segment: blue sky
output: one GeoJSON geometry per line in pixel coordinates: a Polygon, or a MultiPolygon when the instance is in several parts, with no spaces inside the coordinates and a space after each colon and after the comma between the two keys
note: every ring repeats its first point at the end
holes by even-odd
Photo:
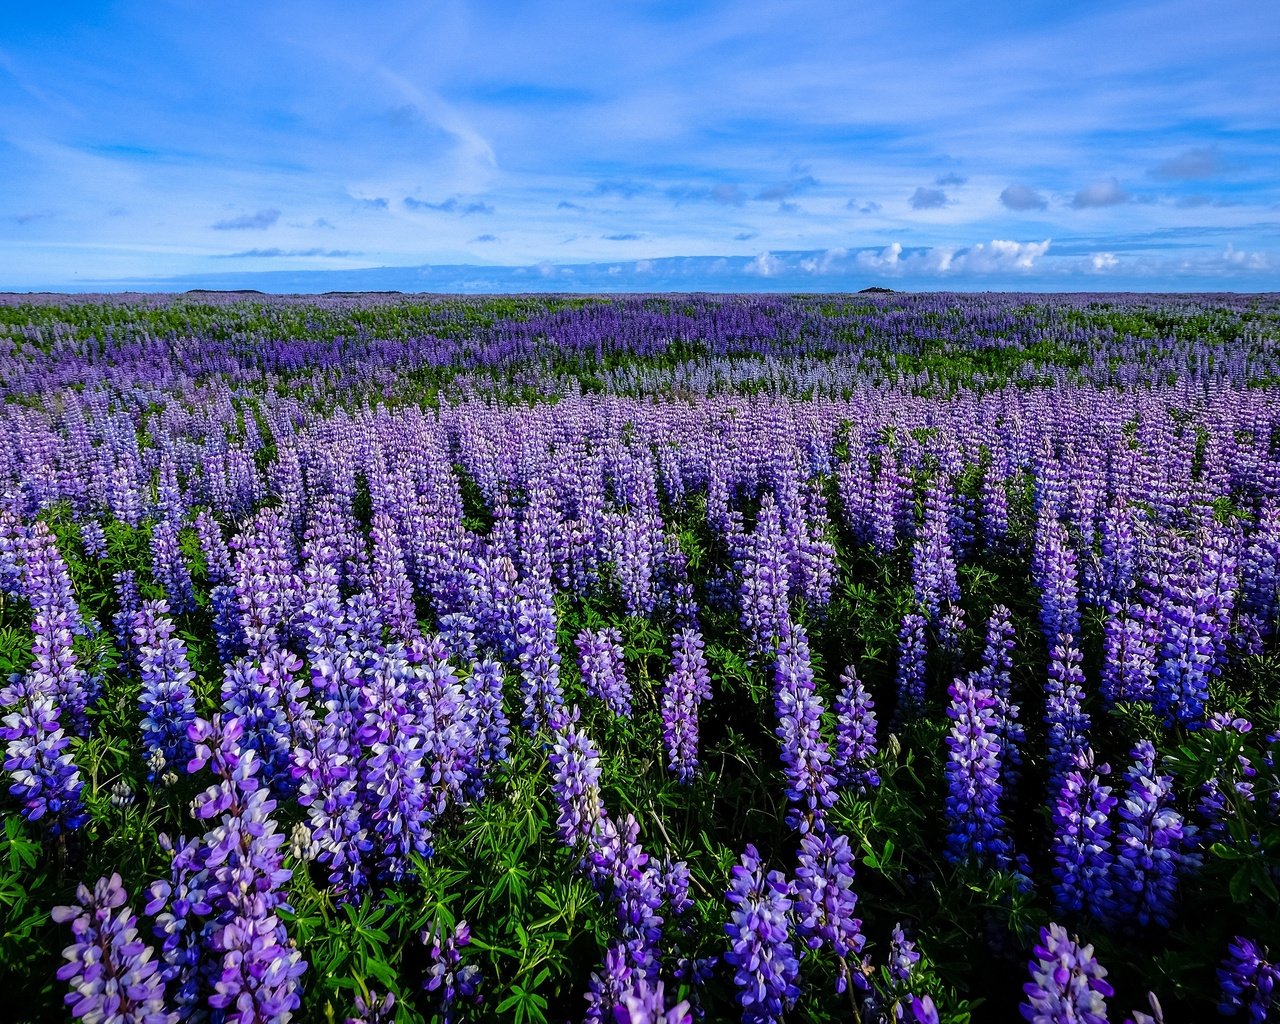
{"type": "Polygon", "coordinates": [[[850,289],[874,283],[909,289],[1280,290],[1280,10],[1257,0],[1126,2],[733,2],[518,2],[210,3],[149,1],[10,5],[0,35],[0,288],[389,287],[459,290],[850,289]]]}

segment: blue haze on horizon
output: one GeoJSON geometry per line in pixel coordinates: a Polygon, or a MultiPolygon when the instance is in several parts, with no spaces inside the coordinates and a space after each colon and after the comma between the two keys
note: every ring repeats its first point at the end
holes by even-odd
{"type": "Polygon", "coordinates": [[[127,0],[13,7],[0,34],[0,289],[80,291],[208,287],[295,291],[382,289],[446,291],[840,291],[875,285],[914,290],[1280,291],[1280,12],[1269,3],[1195,0],[957,3],[874,0],[855,5],[774,0],[595,3],[575,0],[409,3],[396,0],[200,4],[190,0],[127,0]]]}

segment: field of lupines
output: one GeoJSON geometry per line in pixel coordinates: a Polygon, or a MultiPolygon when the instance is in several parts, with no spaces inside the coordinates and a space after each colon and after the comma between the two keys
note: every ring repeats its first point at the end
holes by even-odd
{"type": "Polygon", "coordinates": [[[421,299],[392,296],[281,298],[204,295],[0,300],[0,812],[0,1019],[22,1021],[541,1021],[1180,1022],[1278,1019],[1280,1014],[1280,298],[932,296],[421,299]]]}

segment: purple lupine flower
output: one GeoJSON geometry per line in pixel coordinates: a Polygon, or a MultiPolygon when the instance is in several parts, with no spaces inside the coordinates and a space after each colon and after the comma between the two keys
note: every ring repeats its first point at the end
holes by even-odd
{"type": "Polygon", "coordinates": [[[220,780],[197,797],[193,808],[198,819],[218,821],[202,839],[204,864],[208,872],[207,899],[212,911],[209,947],[222,964],[208,1004],[225,1012],[228,1020],[286,1022],[300,1004],[299,979],[308,966],[291,944],[276,909],[285,908],[283,888],[293,873],[282,865],[284,836],[271,816],[277,805],[259,779],[256,751],[239,747],[242,730],[239,720],[216,717],[211,721],[197,719],[189,732],[196,751],[188,768],[193,773],[208,765],[220,780]]]}
{"type": "Polygon", "coordinates": [[[762,501],[755,530],[746,538],[744,552],[737,568],[740,581],[740,616],[743,629],[749,636],[755,649],[761,651],[767,650],[789,629],[790,615],[788,599],[789,571],[781,519],[772,495],[767,492],[762,501]]]}
{"type": "Polygon", "coordinates": [[[864,979],[856,961],[866,941],[861,932],[861,921],[853,916],[856,909],[857,895],[853,890],[854,856],[848,840],[844,835],[814,830],[802,836],[794,882],[795,897],[796,936],[813,951],[827,945],[839,959],[839,972],[836,985],[836,993],[844,993],[850,979],[849,957],[855,957],[851,978],[858,987],[863,987],[864,979]]]}
{"type": "Polygon", "coordinates": [[[95,520],[88,520],[80,523],[80,538],[86,554],[92,558],[101,560],[107,556],[107,541],[105,533],[100,523],[95,520]]]}
{"type": "Polygon", "coordinates": [[[463,686],[467,703],[474,717],[474,732],[478,745],[475,761],[475,772],[469,788],[469,797],[476,801],[483,795],[485,779],[494,766],[506,760],[510,740],[509,735],[510,727],[504,708],[504,676],[501,664],[495,661],[486,660],[475,663],[463,686]]]}
{"type": "Polygon", "coordinates": [[[223,537],[221,527],[209,512],[203,509],[195,516],[194,525],[204,560],[207,579],[212,586],[231,583],[232,578],[231,555],[223,537]]]}
{"type": "Polygon", "coordinates": [[[28,531],[19,515],[5,504],[0,504],[0,595],[16,597],[23,593],[22,582],[22,566],[28,531]]]}
{"type": "Polygon", "coordinates": [[[787,881],[780,871],[765,871],[755,846],[748,844],[739,864],[734,866],[726,898],[733,909],[725,930],[730,940],[730,948],[723,958],[733,968],[744,1024],[776,1024],[801,993],[798,984],[799,963],[790,941],[789,917],[792,905],[787,881]]]}
{"type": "Polygon", "coordinates": [[[448,649],[451,656],[461,660],[473,660],[480,654],[477,636],[478,625],[475,617],[466,612],[452,612],[439,616],[437,623],[441,638],[448,649]]]}
{"type": "Polygon", "coordinates": [[[711,698],[710,678],[703,652],[703,639],[697,631],[685,628],[674,636],[671,669],[663,683],[660,701],[664,741],[670,769],[682,783],[692,780],[698,766],[698,709],[701,702],[711,698]]]}
{"type": "Polygon", "coordinates": [[[599,784],[601,771],[599,752],[586,734],[573,722],[555,733],[549,758],[552,771],[552,788],[558,808],[557,824],[564,842],[572,848],[577,848],[590,838],[603,813],[599,784]]]}
{"type": "Polygon", "coordinates": [[[602,701],[613,714],[628,719],[631,714],[631,688],[626,676],[621,634],[616,627],[607,627],[596,631],[582,630],[576,638],[582,682],[588,694],[602,701]]]}
{"type": "Polygon", "coordinates": [[[918,716],[925,702],[926,660],[925,619],[919,615],[910,612],[903,619],[899,634],[899,649],[896,678],[898,705],[896,716],[898,720],[909,720],[918,716]]]}
{"type": "Polygon", "coordinates": [[[156,581],[163,587],[169,603],[175,614],[183,614],[195,608],[194,586],[190,573],[180,549],[178,529],[172,520],[166,518],[155,524],[151,533],[152,571],[156,581]]]}
{"type": "Polygon", "coordinates": [[[188,1021],[200,1016],[202,999],[200,970],[205,944],[205,921],[212,913],[207,890],[209,873],[205,865],[205,850],[200,838],[185,839],[176,849],[167,835],[159,835],[160,848],[171,855],[170,878],[151,882],[144,912],[154,919],[153,934],[160,944],[161,973],[167,988],[170,1005],[175,1007],[179,1021],[188,1021]]]}
{"type": "Polygon", "coordinates": [[[693,1024],[693,1014],[688,1000],[683,1000],[669,1007],[665,1003],[664,982],[660,979],[651,984],[644,977],[637,978],[632,987],[624,992],[613,1008],[614,1024],[693,1024]]]}
{"type": "Polygon", "coordinates": [[[939,1024],[940,1020],[937,1008],[931,996],[927,995],[921,996],[910,995],[909,999],[912,1012],[916,1024],[939,1024]]]}
{"type": "Polygon", "coordinates": [[[1031,1024],[1067,1024],[1072,1021],[1081,1024],[1107,1024],[1106,998],[1114,994],[1112,986],[1105,981],[1107,971],[1094,959],[1092,945],[1082,946],[1070,937],[1061,925],[1052,923],[1041,930],[1040,941],[1033,951],[1034,958],[1029,965],[1032,981],[1023,986],[1027,1000],[1019,1006],[1022,1016],[1031,1024]]]}
{"type": "Polygon", "coordinates": [[[48,525],[41,520],[32,528],[25,546],[24,591],[32,610],[32,664],[27,673],[32,689],[45,693],[57,703],[63,728],[74,735],[85,736],[88,732],[86,709],[96,696],[96,688],[79,664],[73,649],[73,636],[84,631],[70,576],[48,525]]]}
{"type": "Polygon", "coordinates": [[[940,474],[930,483],[925,496],[923,526],[913,545],[912,576],[916,600],[927,621],[937,623],[944,603],[958,604],[961,596],[957,580],[957,567],[949,529],[951,486],[945,475],[940,474]]]}
{"type": "Polygon", "coordinates": [[[396,1001],[394,994],[389,992],[381,996],[371,988],[367,1000],[358,994],[353,999],[355,1014],[346,1018],[345,1024],[394,1024],[396,1013],[395,1009],[396,1001]]]}
{"type": "Polygon", "coordinates": [[[605,1024],[614,1018],[617,1008],[624,1005],[625,996],[632,990],[635,973],[629,961],[626,948],[620,941],[614,940],[609,943],[601,969],[592,972],[585,998],[588,1004],[584,1019],[585,1024],[605,1024]]]}
{"type": "Polygon", "coordinates": [[[70,923],[74,942],[62,952],[67,962],[57,972],[58,979],[71,983],[71,991],[63,998],[73,1017],[90,1021],[110,1021],[125,1024],[176,1024],[177,1015],[165,1008],[165,985],[153,948],[138,937],[137,917],[127,905],[128,898],[118,873],[99,880],[92,890],[80,884],[74,905],[54,907],[51,916],[56,923],[70,923]]]}
{"type": "Polygon", "coordinates": [[[1142,740],[1132,750],[1133,763],[1126,773],[1127,792],[1118,805],[1119,824],[1115,839],[1114,889],[1119,918],[1145,927],[1150,924],[1168,927],[1173,916],[1179,875],[1199,866],[1199,855],[1188,851],[1196,832],[1172,806],[1173,778],[1156,772],[1156,751],[1150,741],[1142,740]]]}
{"type": "Polygon", "coordinates": [[[656,977],[663,920],[661,909],[667,894],[667,878],[660,865],[652,864],[638,841],[639,826],[631,813],[626,816],[620,828],[602,812],[591,838],[591,847],[588,858],[590,877],[594,886],[611,899],[616,908],[619,933],[630,966],[647,977],[656,977]]]}
{"type": "Polygon", "coordinates": [[[112,625],[117,644],[125,660],[131,659],[136,653],[134,642],[134,625],[136,617],[141,608],[142,601],[136,581],[136,573],[131,570],[123,570],[114,574],[113,581],[118,610],[112,615],[112,625]]]}
{"type": "Polygon", "coordinates": [[[1040,619],[1044,634],[1052,644],[1060,634],[1065,634],[1074,640],[1080,629],[1076,560],[1076,553],[1061,522],[1051,510],[1047,509],[1042,512],[1037,526],[1032,564],[1034,581],[1041,591],[1040,619]]]}
{"type": "Polygon", "coordinates": [[[473,965],[461,966],[461,955],[459,950],[470,943],[470,928],[465,920],[460,922],[451,930],[441,927],[425,930],[420,934],[420,940],[427,949],[429,965],[422,988],[432,995],[433,1006],[443,1024],[453,1024],[460,1012],[465,1016],[467,1012],[456,1005],[463,1000],[478,1004],[482,1000],[478,993],[480,978],[479,968],[473,965]]]}
{"type": "Polygon", "coordinates": [[[1106,619],[1104,624],[1103,663],[1100,691],[1105,703],[1111,705],[1118,701],[1148,700],[1153,696],[1156,667],[1156,646],[1148,637],[1147,617],[1140,605],[1126,599],[1123,604],[1112,600],[1106,606],[1106,619]]]}
{"type": "Polygon", "coordinates": [[[354,659],[343,655],[334,662],[322,661],[313,667],[313,676],[323,683],[327,712],[322,724],[313,730],[312,739],[299,744],[293,752],[293,775],[297,785],[297,801],[307,810],[311,840],[316,846],[316,858],[330,869],[329,880],[343,899],[357,895],[367,882],[365,859],[372,846],[359,804],[357,763],[360,755],[356,740],[359,669],[354,659]]]}
{"type": "Polygon", "coordinates": [[[880,785],[880,778],[870,762],[877,752],[876,735],[877,721],[874,702],[858,676],[853,665],[849,665],[841,677],[841,688],[835,700],[836,726],[835,746],[832,767],[841,785],[850,787],[861,795],[880,785]]]}
{"type": "Polygon", "coordinates": [[[1280,989],[1280,965],[1267,961],[1268,949],[1246,937],[1236,936],[1229,945],[1227,955],[1218,971],[1221,996],[1219,1008],[1222,1015],[1235,1016],[1242,1010],[1246,1010],[1250,1024],[1265,1024],[1275,1003],[1277,989],[1280,989]]]}
{"type": "Polygon", "coordinates": [[[820,823],[826,809],[834,804],[838,795],[836,781],[830,764],[831,754],[820,728],[823,706],[814,681],[807,635],[802,626],[794,625],[779,645],[776,664],[774,693],[777,724],[775,731],[781,742],[781,755],[788,798],[792,805],[787,816],[787,824],[804,832],[820,823]]]}
{"type": "Polygon", "coordinates": [[[417,702],[409,692],[410,671],[401,654],[389,652],[376,658],[359,692],[360,723],[357,736],[365,755],[359,766],[360,788],[381,875],[391,883],[398,883],[412,871],[412,855],[429,856],[430,849],[429,780],[425,776],[423,723],[415,708],[417,702]]]}
{"type": "Polygon", "coordinates": [[[225,666],[221,692],[223,713],[239,722],[243,732],[240,745],[257,753],[263,783],[274,786],[287,777],[290,760],[290,737],[283,702],[284,697],[273,674],[247,658],[240,658],[225,666]]]}
{"type": "MultiPolygon", "coordinates": [[[[1046,700],[1045,722],[1047,729],[1048,757],[1051,777],[1055,779],[1071,768],[1077,756],[1088,744],[1090,717],[1083,709],[1085,679],[1080,666],[1083,657],[1069,635],[1061,633],[1052,648],[1045,688],[1046,700]]],[[[1057,782],[1051,782],[1051,792],[1057,789],[1057,782]]]]}
{"type": "Polygon", "coordinates": [[[1019,721],[1020,707],[1012,699],[1012,652],[1015,646],[1011,613],[1006,606],[998,604],[993,607],[988,621],[982,663],[978,673],[977,684],[990,690],[996,701],[995,711],[1001,746],[1001,779],[1006,788],[1017,781],[1022,760],[1021,748],[1026,738],[1024,725],[1019,721]]]}
{"type": "Polygon", "coordinates": [[[394,521],[386,512],[375,513],[370,531],[372,546],[371,574],[373,586],[380,599],[383,620],[394,637],[405,643],[410,643],[420,634],[414,602],[413,587],[407,571],[401,541],[394,521]]]}
{"type": "Polygon", "coordinates": [[[1106,775],[1110,769],[1106,764],[1094,768],[1092,751],[1087,748],[1077,754],[1072,769],[1061,775],[1061,783],[1053,807],[1054,896],[1059,909],[1069,913],[1086,913],[1101,921],[1110,920],[1112,911],[1112,877],[1114,860],[1110,814],[1118,802],[1110,787],[1102,784],[1100,776],[1106,775]]]}
{"type": "Polygon", "coordinates": [[[78,769],[68,751],[69,742],[59,722],[60,711],[56,696],[36,685],[33,674],[16,674],[0,690],[0,708],[6,712],[0,719],[0,739],[5,742],[4,770],[13,778],[8,792],[22,805],[21,814],[29,821],[44,821],[52,835],[76,830],[89,818],[81,799],[83,784],[78,769]]]}
{"type": "Polygon", "coordinates": [[[894,924],[891,934],[887,965],[890,976],[894,981],[901,983],[909,982],[922,955],[916,948],[915,942],[907,937],[899,922],[894,924]]]}
{"type": "Polygon", "coordinates": [[[553,607],[539,599],[526,598],[519,601],[519,615],[516,628],[516,660],[520,670],[525,727],[534,730],[554,728],[564,714],[564,697],[559,678],[560,657],[556,642],[556,621],[553,607]]]}
{"type": "Polygon", "coordinates": [[[284,526],[277,509],[262,509],[230,544],[235,553],[235,596],[244,641],[251,654],[259,656],[284,641],[284,627],[292,616],[294,594],[298,592],[284,526]]]}
{"type": "Polygon", "coordinates": [[[144,603],[134,619],[134,643],[137,649],[141,683],[139,702],[142,713],[143,748],[151,782],[172,775],[175,767],[185,768],[193,753],[187,730],[196,718],[192,685],[196,676],[189,665],[186,644],[174,635],[174,624],[168,616],[169,608],[165,601],[149,601],[144,603]]]}
{"type": "Polygon", "coordinates": [[[989,690],[977,686],[972,678],[959,677],[950,688],[951,702],[946,714],[953,724],[948,737],[946,817],[949,825],[947,858],[955,862],[971,861],[1001,870],[1009,863],[1011,846],[1004,819],[999,806],[1001,797],[999,724],[996,717],[996,700],[989,690]]]}

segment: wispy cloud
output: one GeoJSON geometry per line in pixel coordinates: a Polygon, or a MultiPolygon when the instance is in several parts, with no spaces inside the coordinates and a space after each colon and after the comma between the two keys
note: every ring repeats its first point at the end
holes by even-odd
{"type": "Polygon", "coordinates": [[[955,172],[950,172],[935,179],[934,184],[941,187],[954,186],[960,186],[966,184],[968,180],[966,176],[955,172]]]}
{"type": "Polygon", "coordinates": [[[34,222],[53,218],[56,214],[50,210],[39,210],[37,211],[27,211],[15,214],[9,215],[6,219],[19,225],[26,225],[34,222]]]}
{"type": "Polygon", "coordinates": [[[1007,186],[1000,194],[1000,201],[1006,208],[1016,211],[1045,210],[1048,204],[1046,199],[1034,189],[1024,184],[1015,183],[1007,186]]]}
{"type": "Polygon", "coordinates": [[[784,200],[816,187],[820,184],[812,175],[802,175],[802,176],[762,188],[755,196],[756,200],[771,201],[784,200]]]}
{"type": "Polygon", "coordinates": [[[1227,165],[1216,146],[1191,147],[1159,163],[1148,172],[1153,177],[1176,180],[1197,180],[1215,177],[1227,170],[1227,165]]]}
{"type": "Polygon", "coordinates": [[[211,227],[216,230],[226,231],[231,230],[265,230],[275,225],[281,216],[281,212],[277,209],[264,209],[253,213],[244,214],[234,217],[217,221],[211,227]]]}
{"type": "Polygon", "coordinates": [[[492,243],[497,242],[500,240],[498,236],[490,233],[486,233],[474,237],[469,240],[473,243],[492,243]]]}
{"type": "Polygon", "coordinates": [[[719,184],[710,186],[677,185],[664,190],[666,195],[677,203],[696,202],[709,202],[722,205],[741,206],[746,201],[747,195],[741,187],[735,184],[719,184]]]}
{"type": "Polygon", "coordinates": [[[909,199],[910,206],[916,210],[923,210],[941,208],[948,204],[948,196],[941,188],[917,187],[909,199]]]}
{"type": "Polygon", "coordinates": [[[620,234],[611,234],[602,236],[603,239],[611,241],[631,241],[638,240],[643,236],[633,233],[622,233],[620,234]]]}
{"type": "Polygon", "coordinates": [[[1070,204],[1074,209],[1084,209],[1099,208],[1118,205],[1130,202],[1133,197],[1120,184],[1117,179],[1111,178],[1085,186],[1075,193],[1070,204]]]}
{"type": "Polygon", "coordinates": [[[302,249],[286,249],[275,247],[268,248],[256,248],[225,254],[217,254],[214,258],[227,259],[256,259],[305,257],[306,258],[346,258],[362,255],[359,251],[340,249],[325,249],[317,247],[302,249]]]}
{"type": "Polygon", "coordinates": [[[465,216],[494,214],[495,207],[481,201],[475,201],[465,202],[457,198],[450,198],[440,202],[434,202],[422,200],[407,196],[402,200],[405,207],[412,210],[429,210],[465,216]]]}

